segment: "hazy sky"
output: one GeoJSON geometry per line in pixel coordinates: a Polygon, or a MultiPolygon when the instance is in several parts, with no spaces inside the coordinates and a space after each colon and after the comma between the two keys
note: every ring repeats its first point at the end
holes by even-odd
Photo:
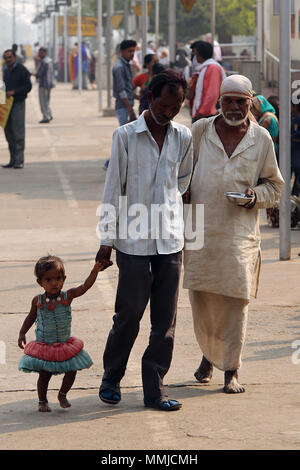
{"type": "MultiPolygon", "coordinates": [[[[36,11],[36,0],[15,0],[16,12],[16,43],[30,44],[34,42],[36,35],[36,27],[31,23],[36,11]]],[[[12,22],[13,0],[0,0],[0,41],[1,49],[11,45],[12,41],[12,22]]],[[[43,3],[40,1],[40,6],[43,3]]]]}
{"type": "MultiPolygon", "coordinates": [[[[30,23],[35,13],[36,9],[36,0],[15,0],[16,10],[16,14],[17,18],[21,19],[25,22],[30,23]]],[[[0,0],[0,7],[1,13],[4,12],[9,13],[7,14],[12,15],[13,5],[13,0],[0,0]]],[[[39,2],[42,6],[42,2],[41,0],[39,2]]]]}

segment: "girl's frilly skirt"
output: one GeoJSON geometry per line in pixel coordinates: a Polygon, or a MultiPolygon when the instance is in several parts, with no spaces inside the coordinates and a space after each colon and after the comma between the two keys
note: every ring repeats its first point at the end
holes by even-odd
{"type": "Polygon", "coordinates": [[[80,370],[91,367],[93,363],[88,353],[83,348],[83,343],[79,338],[71,337],[64,343],[59,343],[49,344],[42,342],[32,341],[25,346],[24,355],[20,360],[18,369],[24,372],[40,372],[41,370],[50,372],[55,375],[65,373],[71,371],[80,370]]]}

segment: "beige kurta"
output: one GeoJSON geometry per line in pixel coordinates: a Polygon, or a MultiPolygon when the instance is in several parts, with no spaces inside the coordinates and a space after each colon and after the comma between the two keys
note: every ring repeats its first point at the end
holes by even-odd
{"type": "Polygon", "coordinates": [[[204,204],[204,247],[199,250],[188,249],[188,242],[184,252],[184,276],[183,287],[189,289],[196,337],[203,353],[208,360],[222,370],[234,370],[240,367],[242,350],[246,331],[248,304],[251,295],[256,296],[260,266],[260,248],[259,209],[270,207],[277,201],[284,183],[276,161],[273,142],[267,131],[251,121],[247,132],[229,159],[216,131],[213,118],[198,120],[192,127],[194,148],[195,166],[191,184],[191,204],[204,204]],[[224,195],[229,191],[239,191],[244,193],[249,186],[255,190],[257,198],[255,207],[249,210],[231,203],[224,195]]]}
{"type": "Polygon", "coordinates": [[[214,293],[249,300],[251,294],[255,296],[257,290],[260,253],[259,209],[271,207],[279,198],[284,182],[277,164],[273,142],[267,131],[251,121],[246,134],[229,159],[214,126],[215,117],[197,121],[192,127],[196,163],[191,183],[191,204],[204,204],[204,247],[199,250],[184,250],[184,279],[183,284],[185,288],[214,293]],[[224,194],[229,191],[239,191],[244,193],[248,187],[252,187],[256,193],[257,199],[255,207],[250,210],[238,206],[228,201],[224,194]]]}

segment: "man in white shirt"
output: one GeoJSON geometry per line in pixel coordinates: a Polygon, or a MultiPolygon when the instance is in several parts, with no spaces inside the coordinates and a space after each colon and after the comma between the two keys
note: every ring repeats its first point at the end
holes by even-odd
{"type": "Polygon", "coordinates": [[[192,173],[192,139],[190,129],[171,121],[180,110],[185,97],[186,81],[174,71],[168,70],[154,76],[148,94],[149,108],[137,120],[118,128],[114,133],[111,159],[106,179],[102,204],[103,216],[100,221],[101,245],[95,259],[109,262],[112,248],[115,248],[119,274],[113,326],[109,334],[104,354],[104,374],[99,392],[100,400],[114,405],[121,400],[120,381],[124,375],[130,352],[139,331],[139,324],[149,299],[151,314],[151,332],[149,344],[142,358],[142,375],[145,406],[165,411],[178,410],[182,406],[177,400],[167,400],[163,378],[169,369],[172,357],[183,243],[183,214],[182,195],[186,192],[192,173]],[[110,213],[104,218],[105,210],[110,213]]]}

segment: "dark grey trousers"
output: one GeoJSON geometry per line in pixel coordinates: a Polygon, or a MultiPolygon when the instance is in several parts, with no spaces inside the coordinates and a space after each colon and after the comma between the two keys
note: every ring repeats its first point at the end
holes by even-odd
{"type": "Polygon", "coordinates": [[[171,363],[174,341],[179,284],[182,260],[182,252],[165,255],[142,256],[130,255],[117,251],[116,255],[119,272],[119,278],[115,306],[115,314],[113,318],[113,325],[108,337],[103,357],[104,371],[103,379],[110,379],[118,383],[125,374],[128,358],[139,331],[139,324],[149,300],[150,306],[151,331],[148,345],[142,358],[142,374],[144,397],[152,399],[166,396],[163,384],[163,378],[168,371],[171,363]]]}
{"type": "Polygon", "coordinates": [[[39,87],[39,97],[40,107],[43,117],[44,120],[50,120],[52,117],[52,112],[50,106],[50,99],[51,89],[39,87]]]}
{"type": "Polygon", "coordinates": [[[25,101],[20,102],[14,102],[6,125],[4,130],[6,139],[8,143],[10,155],[10,164],[15,165],[24,164],[25,134],[25,101]]]}

